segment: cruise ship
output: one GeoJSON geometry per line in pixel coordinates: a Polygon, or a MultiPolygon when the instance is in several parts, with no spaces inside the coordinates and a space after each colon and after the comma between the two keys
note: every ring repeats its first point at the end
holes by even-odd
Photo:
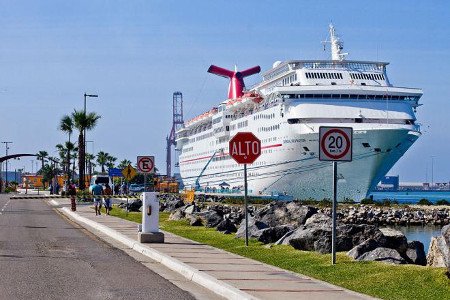
{"type": "Polygon", "coordinates": [[[186,122],[176,134],[176,147],[180,152],[179,159],[180,173],[185,186],[194,188],[198,191],[214,193],[220,192],[243,193],[243,165],[239,165],[229,156],[228,142],[237,132],[253,132],[261,141],[262,155],[252,164],[248,165],[248,191],[250,195],[261,196],[287,195],[297,199],[332,199],[332,162],[319,161],[319,126],[353,127],[353,161],[338,163],[338,200],[361,200],[366,196],[421,135],[420,128],[415,116],[422,93],[422,89],[393,86],[387,75],[387,62],[346,60],[347,54],[343,52],[343,42],[337,34],[334,27],[329,25],[331,60],[302,60],[276,61],[271,69],[262,74],[262,80],[251,88],[245,89],[243,78],[258,73],[261,68],[255,67],[239,72],[212,66],[207,71],[230,79],[228,98],[204,113],[186,122]]]}

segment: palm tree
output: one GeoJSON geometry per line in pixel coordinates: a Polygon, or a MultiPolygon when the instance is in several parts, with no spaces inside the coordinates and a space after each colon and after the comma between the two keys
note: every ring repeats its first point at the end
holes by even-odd
{"type": "Polygon", "coordinates": [[[45,168],[44,167],[45,159],[48,155],[48,153],[46,151],[42,150],[43,151],[39,151],[36,155],[38,160],[41,160],[41,169],[45,168]]]}
{"type": "Polygon", "coordinates": [[[129,164],[130,166],[131,162],[132,161],[125,159],[123,160],[119,163],[117,167],[120,169],[125,169],[129,164]]]}
{"type": "Polygon", "coordinates": [[[97,162],[101,167],[101,172],[104,173],[105,173],[105,166],[108,162],[109,153],[103,151],[99,151],[97,155],[97,162]]]}
{"type": "Polygon", "coordinates": [[[107,161],[106,165],[109,169],[114,168],[115,164],[115,163],[117,160],[117,158],[113,156],[109,155],[107,157],[107,161]]]}
{"type": "Polygon", "coordinates": [[[96,125],[97,121],[102,117],[93,112],[87,113],[83,111],[79,111],[75,110],[72,114],[72,118],[74,122],[74,126],[78,129],[79,133],[78,142],[78,157],[79,179],[79,188],[83,191],[85,188],[85,154],[84,135],[84,131],[93,129],[96,125]]]}
{"type": "Polygon", "coordinates": [[[59,152],[60,158],[61,156],[61,161],[66,162],[67,162],[67,164],[63,164],[63,170],[65,170],[67,177],[68,182],[70,182],[71,177],[70,166],[70,160],[71,154],[74,150],[78,149],[77,148],[74,143],[70,142],[71,141],[67,141],[63,144],[57,144],[56,147],[59,152]]]}
{"type": "MultiPolygon", "coordinates": [[[[69,115],[65,115],[60,119],[59,130],[60,130],[66,133],[68,133],[68,144],[69,142],[72,146],[74,144],[72,143],[71,142],[71,134],[73,133],[74,123],[73,119],[69,115]]],[[[71,152],[66,146],[67,154],[66,160],[67,162],[67,177],[69,183],[71,178],[70,169],[70,156],[71,152]]]]}

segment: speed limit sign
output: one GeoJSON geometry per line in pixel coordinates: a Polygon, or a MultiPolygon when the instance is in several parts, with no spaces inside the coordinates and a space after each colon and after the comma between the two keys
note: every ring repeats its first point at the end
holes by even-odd
{"type": "Polygon", "coordinates": [[[319,128],[319,161],[352,161],[352,133],[353,129],[350,127],[325,127],[323,126],[319,128]]]}

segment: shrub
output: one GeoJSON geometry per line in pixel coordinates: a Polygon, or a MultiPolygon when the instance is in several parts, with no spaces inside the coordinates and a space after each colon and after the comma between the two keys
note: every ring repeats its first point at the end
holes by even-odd
{"type": "Polygon", "coordinates": [[[419,200],[418,204],[421,205],[432,205],[432,202],[427,199],[423,198],[419,200]]]}
{"type": "Polygon", "coordinates": [[[366,199],[362,199],[360,203],[365,205],[370,204],[375,204],[375,201],[373,199],[367,198],[366,199]]]}
{"type": "Polygon", "coordinates": [[[439,200],[434,204],[439,205],[450,205],[450,202],[444,199],[440,200],[439,200]]]}

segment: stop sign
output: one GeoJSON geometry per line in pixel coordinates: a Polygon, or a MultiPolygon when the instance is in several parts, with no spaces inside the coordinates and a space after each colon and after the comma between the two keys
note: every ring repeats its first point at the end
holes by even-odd
{"type": "Polygon", "coordinates": [[[260,156],[261,152],[261,142],[253,133],[249,132],[238,132],[229,142],[229,151],[230,155],[237,163],[242,164],[251,164],[260,156]]]}

